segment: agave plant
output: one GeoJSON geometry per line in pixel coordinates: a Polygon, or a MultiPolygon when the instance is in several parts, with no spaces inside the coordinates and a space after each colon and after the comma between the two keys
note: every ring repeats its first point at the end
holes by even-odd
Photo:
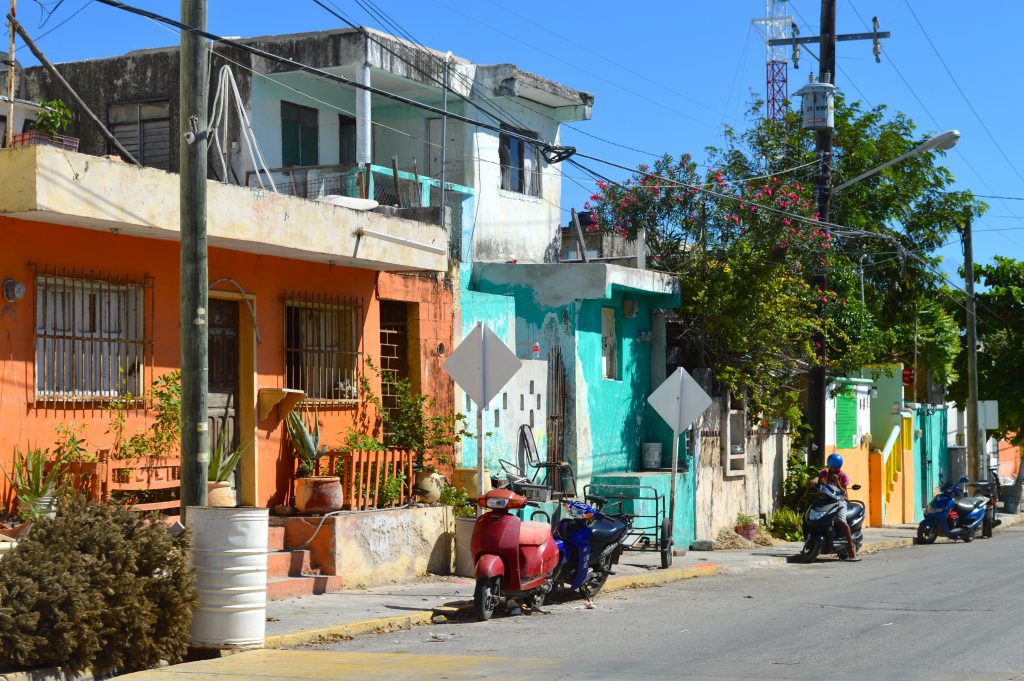
{"type": "Polygon", "coordinates": [[[310,425],[304,417],[299,415],[297,411],[289,411],[286,417],[286,426],[294,449],[299,460],[297,475],[303,477],[310,475],[314,469],[318,460],[327,454],[327,445],[320,445],[320,435],[318,421],[314,412],[310,425]]]}
{"type": "Polygon", "coordinates": [[[51,465],[49,450],[33,446],[23,453],[16,445],[14,453],[13,475],[4,470],[4,474],[15,493],[19,503],[19,513],[27,520],[33,520],[39,515],[38,506],[41,499],[60,497],[67,487],[64,478],[64,468],[58,464],[51,465]]]}
{"type": "Polygon", "coordinates": [[[226,434],[226,429],[221,429],[218,433],[211,452],[208,468],[208,482],[224,482],[229,478],[236,467],[246,446],[241,444],[234,448],[230,448],[231,436],[226,434]]]}

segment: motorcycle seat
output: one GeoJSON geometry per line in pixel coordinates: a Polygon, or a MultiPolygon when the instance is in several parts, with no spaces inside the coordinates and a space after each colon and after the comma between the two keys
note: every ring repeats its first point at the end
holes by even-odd
{"type": "Polygon", "coordinates": [[[854,503],[849,503],[847,509],[847,523],[852,525],[864,517],[864,506],[854,503]]]}
{"type": "Polygon", "coordinates": [[[526,546],[539,546],[552,538],[551,527],[547,523],[536,521],[525,521],[520,524],[519,544],[526,546]]]}
{"type": "Polygon", "coordinates": [[[970,512],[986,504],[987,503],[987,499],[980,497],[966,497],[956,501],[956,507],[959,512],[970,512]]]}

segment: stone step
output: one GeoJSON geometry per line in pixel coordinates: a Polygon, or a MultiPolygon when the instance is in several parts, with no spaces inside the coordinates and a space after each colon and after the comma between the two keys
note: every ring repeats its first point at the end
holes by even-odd
{"type": "Polygon", "coordinates": [[[272,552],[286,549],[285,548],[285,528],[270,526],[268,534],[268,550],[272,552]]]}
{"type": "Polygon", "coordinates": [[[273,577],[268,579],[267,592],[267,600],[281,600],[290,598],[317,595],[334,591],[340,591],[343,587],[343,579],[339,576],[300,576],[298,577],[273,577]]]}
{"type": "Polygon", "coordinates": [[[285,549],[276,551],[270,551],[268,555],[268,577],[284,577],[289,576],[296,577],[306,575],[311,569],[310,550],[297,550],[285,549]]]}

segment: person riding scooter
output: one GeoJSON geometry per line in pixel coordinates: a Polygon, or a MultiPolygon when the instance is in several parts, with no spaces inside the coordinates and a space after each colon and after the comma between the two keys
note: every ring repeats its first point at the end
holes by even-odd
{"type": "Polygon", "coordinates": [[[846,560],[851,561],[858,561],[861,559],[856,554],[856,547],[850,527],[847,521],[847,503],[845,497],[848,491],[849,483],[849,478],[846,473],[842,471],[843,459],[839,453],[833,453],[827,457],[827,467],[820,471],[817,482],[838,487],[843,493],[844,497],[839,503],[839,510],[836,521],[845,534],[849,548],[846,560]]]}

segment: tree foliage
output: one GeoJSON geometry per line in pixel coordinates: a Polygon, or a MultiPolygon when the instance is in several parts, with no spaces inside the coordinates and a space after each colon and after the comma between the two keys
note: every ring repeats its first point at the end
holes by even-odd
{"type": "MultiPolygon", "coordinates": [[[[978,353],[978,376],[980,399],[999,400],[1000,431],[996,435],[1008,437],[1016,446],[1024,446],[1024,319],[1024,260],[996,256],[993,263],[975,266],[974,274],[977,283],[982,285],[982,290],[976,292],[977,326],[980,349],[978,353]]],[[[966,372],[966,352],[960,357],[960,378],[953,386],[952,395],[960,404],[965,404],[967,395],[966,372]]]]}
{"type": "MultiPolygon", "coordinates": [[[[968,193],[948,191],[953,176],[930,154],[919,155],[848,188],[834,197],[829,221],[843,227],[829,231],[816,214],[812,186],[817,167],[813,135],[802,129],[799,115],[792,111],[779,124],[762,118],[759,101],[749,111],[749,127],[741,132],[727,126],[722,146],[707,149],[715,167],[702,172],[689,155],[662,157],[650,167],[643,165],[621,183],[600,181],[588,207],[596,218],[593,228],[634,240],[642,230],[649,252],[649,266],[678,274],[682,292],[678,335],[688,367],[711,367],[725,387],[748,394],[753,411],[767,417],[796,417],[799,374],[820,360],[811,339],[816,330],[824,329],[829,370],[834,376],[858,371],[866,364],[892,360],[910,363],[916,328],[919,352],[941,381],[951,380],[958,346],[955,318],[939,301],[940,281],[934,251],[944,244],[967,212],[980,213],[984,207],[968,193]]],[[[920,141],[914,123],[902,113],[887,117],[885,106],[868,109],[839,97],[836,103],[834,185],[913,149],[920,141]]]]}

